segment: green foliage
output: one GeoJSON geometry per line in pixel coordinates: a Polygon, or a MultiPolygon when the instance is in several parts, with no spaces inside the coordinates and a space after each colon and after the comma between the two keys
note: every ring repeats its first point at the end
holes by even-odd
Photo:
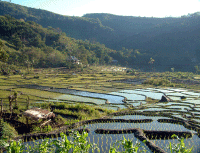
{"type": "Polygon", "coordinates": [[[37,126],[34,126],[32,130],[33,133],[39,133],[43,132],[44,133],[52,131],[52,127],[50,125],[46,125],[48,126],[45,126],[41,128],[37,126]]]}
{"type": "Polygon", "coordinates": [[[154,79],[156,78],[151,78],[146,80],[142,83],[144,84],[148,84],[158,86],[171,86],[172,85],[170,81],[166,79],[158,78],[154,79]]]}
{"type": "MultiPolygon", "coordinates": [[[[0,26],[2,33],[2,37],[6,42],[6,47],[8,54],[1,48],[0,55],[0,60],[5,61],[8,59],[8,64],[15,64],[27,66],[28,70],[31,66],[34,67],[63,67],[63,66],[71,68],[79,66],[71,59],[72,56],[77,58],[81,63],[85,65],[90,64],[109,64],[112,59],[109,54],[112,50],[107,48],[103,45],[99,44],[100,43],[93,44],[88,41],[76,40],[72,38],[67,37],[65,33],[61,33],[58,29],[50,28],[47,29],[36,23],[31,21],[23,22],[12,17],[8,15],[4,16],[0,16],[0,26]],[[7,58],[10,54],[9,59],[7,58]],[[10,49],[12,45],[12,50],[10,49]],[[13,52],[13,47],[15,49],[13,52]]],[[[2,43],[0,43],[0,47],[2,48],[2,43]]]]}
{"type": "MultiPolygon", "coordinates": [[[[89,134],[84,131],[80,134],[78,131],[74,131],[70,136],[72,136],[73,140],[68,139],[67,135],[63,133],[60,134],[61,139],[57,140],[50,141],[49,139],[45,139],[41,141],[37,142],[35,142],[33,146],[24,145],[20,139],[17,143],[16,141],[10,141],[12,142],[8,143],[5,141],[1,141],[1,146],[5,148],[6,149],[8,153],[12,153],[33,152],[45,153],[49,152],[66,153],[70,151],[70,152],[77,153],[87,153],[91,150],[93,153],[95,150],[99,151],[99,149],[96,144],[92,144],[88,142],[87,138],[89,134]]],[[[137,142],[135,143],[137,144],[133,145],[133,141],[125,139],[123,140],[118,141],[112,145],[108,153],[120,153],[118,150],[121,144],[124,150],[122,153],[133,153],[142,152],[146,152],[146,150],[144,149],[140,151],[138,150],[141,148],[141,144],[137,142]]],[[[179,139],[175,134],[171,137],[176,137],[180,143],[176,144],[169,144],[169,148],[171,152],[172,153],[191,153],[192,149],[187,149],[185,146],[184,142],[184,138],[179,139]]],[[[145,143],[145,141],[142,142],[145,143]]]]}
{"type": "Polygon", "coordinates": [[[44,153],[53,152],[66,153],[70,151],[68,150],[72,150],[73,153],[88,153],[91,149],[93,153],[96,148],[98,151],[98,147],[94,144],[89,143],[86,138],[88,137],[88,132],[87,134],[84,130],[82,134],[81,134],[77,131],[72,133],[73,141],[68,139],[67,135],[66,135],[63,133],[59,134],[61,135],[61,139],[60,140],[56,140],[50,141],[49,139],[45,139],[41,141],[37,142],[35,142],[34,146],[23,145],[22,141],[20,139],[18,142],[14,141],[11,141],[11,143],[3,142],[1,144],[7,151],[9,153],[14,153],[31,152],[35,152],[44,153]]]}
{"type": "Polygon", "coordinates": [[[172,66],[171,71],[174,72],[175,68],[173,67],[172,66]]]}
{"type": "Polygon", "coordinates": [[[195,67],[194,65],[196,72],[196,74],[198,74],[200,70],[198,65],[196,65],[195,67]]]}
{"type": "Polygon", "coordinates": [[[55,105],[57,109],[54,110],[54,112],[60,114],[67,115],[71,116],[70,115],[77,117],[80,120],[92,119],[93,118],[98,118],[109,113],[108,111],[104,110],[99,111],[98,107],[92,107],[89,105],[81,104],[71,105],[62,103],[60,104],[54,104],[54,107],[55,105]]]}
{"type": "Polygon", "coordinates": [[[2,145],[4,147],[5,147],[8,153],[23,153],[25,149],[25,145],[24,147],[22,140],[18,140],[20,141],[12,141],[9,143],[4,142],[2,145]]]}
{"type": "Polygon", "coordinates": [[[61,140],[54,140],[54,142],[53,142],[56,147],[58,148],[57,151],[58,152],[62,153],[66,153],[69,152],[70,149],[73,148],[73,143],[69,140],[68,139],[66,135],[62,133],[59,135],[61,136],[61,140]]]}
{"type": "Polygon", "coordinates": [[[0,139],[10,140],[11,139],[17,136],[18,134],[14,127],[13,127],[9,124],[3,121],[3,119],[1,119],[0,128],[0,139]]]}
{"type": "Polygon", "coordinates": [[[171,143],[170,141],[169,148],[171,153],[192,153],[192,151],[193,147],[189,149],[185,146],[184,139],[185,138],[180,138],[176,135],[175,134],[171,136],[173,137],[171,138],[174,138],[178,139],[179,143],[175,144],[171,144],[171,143]]]}
{"type": "Polygon", "coordinates": [[[9,56],[5,51],[3,48],[4,45],[2,41],[0,39],[0,61],[5,62],[7,61],[9,56]]]}
{"type": "Polygon", "coordinates": [[[113,147],[112,145],[109,151],[109,153],[137,153],[140,147],[141,147],[140,143],[136,142],[135,146],[134,144],[133,146],[133,141],[132,141],[128,139],[128,141],[124,136],[124,140],[117,141],[117,142],[113,144],[113,147]],[[124,151],[122,152],[117,151],[117,147],[118,149],[120,145],[122,145],[124,149],[124,151]]]}
{"type": "MultiPolygon", "coordinates": [[[[75,17],[65,16],[39,9],[30,8],[6,2],[0,2],[0,15],[6,15],[6,19],[1,19],[0,26],[3,38],[4,39],[12,41],[16,49],[23,49],[25,47],[35,46],[35,50],[49,46],[54,50],[53,54],[57,54],[55,50],[61,51],[64,59],[68,59],[71,56],[75,56],[82,61],[83,64],[106,64],[110,62],[112,58],[118,60],[121,65],[133,65],[145,70],[151,57],[156,60],[155,68],[161,70],[166,69],[171,70],[168,66],[173,67],[177,70],[191,70],[199,59],[199,46],[198,48],[199,36],[194,34],[199,32],[199,28],[194,32],[188,32],[194,30],[194,27],[198,27],[200,20],[198,13],[191,14],[177,18],[151,18],[141,17],[121,16],[103,13],[86,14],[82,17],[75,17]],[[87,43],[94,44],[102,49],[95,51],[91,50],[92,45],[87,46],[87,43]],[[66,36],[72,37],[78,40],[85,40],[83,46],[77,43],[77,41],[66,36]],[[11,22],[13,16],[18,19],[16,22],[17,26],[11,22]],[[104,46],[99,44],[98,42],[102,43],[111,48],[110,50],[104,46]],[[194,45],[186,45],[192,43],[193,41],[194,45]],[[190,52],[185,52],[181,50],[187,50],[190,52]],[[192,65],[186,67],[182,65],[192,65]],[[42,28],[42,26],[48,28],[46,29],[42,28]],[[115,52],[113,49],[119,50],[115,52]],[[190,60],[194,58],[193,62],[190,60]]],[[[39,58],[34,58],[40,62],[34,65],[38,67],[44,67],[49,64],[50,64],[49,59],[44,56],[43,60],[39,58]]],[[[63,63],[63,59],[59,55],[60,63],[56,59],[56,66],[63,66],[72,67],[75,66],[68,61],[63,63]]],[[[11,55],[14,58],[22,58],[15,53],[11,55]]],[[[41,51],[48,55],[43,48],[41,51]]],[[[53,57],[52,54],[49,58],[53,57]]]]}
{"type": "Polygon", "coordinates": [[[92,144],[88,142],[87,137],[88,137],[88,133],[84,131],[80,134],[78,131],[74,131],[76,132],[73,132],[71,136],[73,137],[73,141],[68,140],[67,136],[63,133],[59,134],[61,135],[61,140],[55,140],[51,143],[55,145],[57,149],[56,152],[62,153],[69,152],[69,150],[72,150],[73,153],[88,153],[91,149],[93,153],[96,148],[98,151],[98,146],[97,148],[96,144],[92,144]]]}
{"type": "Polygon", "coordinates": [[[42,142],[37,142],[32,149],[30,146],[30,150],[33,150],[33,152],[37,150],[39,153],[43,153],[54,152],[55,150],[54,146],[52,146],[52,143],[48,140],[50,139],[46,139],[42,140],[42,142]]]}

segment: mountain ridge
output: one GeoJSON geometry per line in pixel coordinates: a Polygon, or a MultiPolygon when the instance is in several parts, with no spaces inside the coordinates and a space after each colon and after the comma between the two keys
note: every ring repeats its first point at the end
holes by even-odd
{"type": "Polygon", "coordinates": [[[174,67],[184,65],[191,66],[185,69],[188,70],[195,65],[199,65],[200,59],[200,48],[199,44],[200,38],[199,36],[200,32],[200,16],[199,12],[176,18],[171,17],[163,18],[138,17],[128,16],[124,16],[102,13],[94,13],[86,14],[82,17],[73,17],[56,14],[43,10],[30,8],[6,2],[0,2],[0,15],[10,14],[12,16],[19,19],[30,20],[42,25],[44,27],[49,27],[57,28],[66,33],[67,36],[77,39],[86,40],[90,41],[91,43],[95,43],[99,42],[112,49],[117,50],[116,54],[113,56],[119,60],[121,56],[126,57],[126,63],[133,64],[136,56],[135,50],[138,50],[141,54],[147,56],[143,60],[147,63],[147,59],[151,57],[155,59],[155,65],[169,65],[166,67],[174,67]]]}

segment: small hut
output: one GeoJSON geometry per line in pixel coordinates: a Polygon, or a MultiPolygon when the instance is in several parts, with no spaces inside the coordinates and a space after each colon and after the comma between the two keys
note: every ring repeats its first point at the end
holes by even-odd
{"type": "Polygon", "coordinates": [[[27,119],[27,126],[28,124],[28,118],[32,119],[37,121],[41,119],[45,122],[40,125],[43,126],[50,122],[51,120],[51,119],[55,118],[55,114],[54,113],[44,109],[38,108],[34,107],[36,108],[33,108],[29,109],[24,112],[24,115],[27,119]],[[44,121],[47,120],[49,121],[44,121]]]}
{"type": "Polygon", "coordinates": [[[28,110],[27,109],[24,113],[24,117],[25,116],[32,119],[37,120],[41,119],[45,120],[47,119],[51,119],[55,117],[55,114],[54,113],[44,109],[38,108],[32,108],[28,110]]]}

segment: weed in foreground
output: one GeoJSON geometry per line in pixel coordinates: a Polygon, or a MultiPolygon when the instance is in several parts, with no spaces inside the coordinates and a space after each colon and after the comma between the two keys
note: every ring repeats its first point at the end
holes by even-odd
{"type": "Polygon", "coordinates": [[[176,135],[175,134],[171,136],[173,137],[171,138],[175,138],[180,142],[176,144],[171,144],[171,141],[169,144],[169,148],[171,153],[192,153],[192,151],[193,147],[189,149],[185,146],[184,139],[185,138],[180,138],[176,135]]]}
{"type": "MultiPolygon", "coordinates": [[[[20,139],[17,143],[16,141],[10,141],[12,142],[8,143],[5,141],[1,143],[1,147],[3,147],[6,149],[7,153],[23,153],[21,152],[36,153],[34,152],[43,153],[53,152],[60,153],[65,153],[69,152],[76,153],[88,153],[91,149],[93,153],[96,150],[100,151],[96,144],[93,144],[89,143],[87,139],[88,135],[89,134],[84,131],[81,135],[80,133],[76,131],[71,135],[73,139],[73,141],[68,139],[68,137],[63,133],[61,133],[61,139],[59,140],[55,140],[51,141],[48,139],[42,140],[42,142],[33,143],[36,145],[32,146],[28,145],[24,145],[20,139]]],[[[120,153],[119,151],[118,150],[121,144],[125,150],[121,153],[131,153],[144,152],[148,151],[143,148],[143,150],[139,151],[139,149],[141,145],[138,141],[134,146],[132,141],[128,139],[127,141],[124,137],[124,140],[121,140],[114,143],[111,147],[109,151],[109,153],[120,153]]],[[[169,144],[169,148],[171,153],[192,153],[192,151],[193,147],[189,149],[185,146],[184,142],[184,138],[178,138],[178,136],[174,135],[171,137],[177,138],[179,142],[178,144],[169,144]]]]}

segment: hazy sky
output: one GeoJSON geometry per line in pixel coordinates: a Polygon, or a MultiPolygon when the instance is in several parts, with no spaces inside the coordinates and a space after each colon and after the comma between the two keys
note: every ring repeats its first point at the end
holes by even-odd
{"type": "MultiPolygon", "coordinates": [[[[131,16],[139,16],[144,17],[142,16],[151,17],[166,17],[170,16],[175,17],[179,16],[186,15],[189,13],[200,12],[200,0],[119,0],[64,0],[11,0],[12,3],[18,4],[34,8],[38,8],[50,11],[56,13],[64,15],[77,16],[81,16],[87,13],[109,13],[118,15],[131,16]]],[[[10,1],[8,0],[1,0],[4,1],[10,1]]]]}

